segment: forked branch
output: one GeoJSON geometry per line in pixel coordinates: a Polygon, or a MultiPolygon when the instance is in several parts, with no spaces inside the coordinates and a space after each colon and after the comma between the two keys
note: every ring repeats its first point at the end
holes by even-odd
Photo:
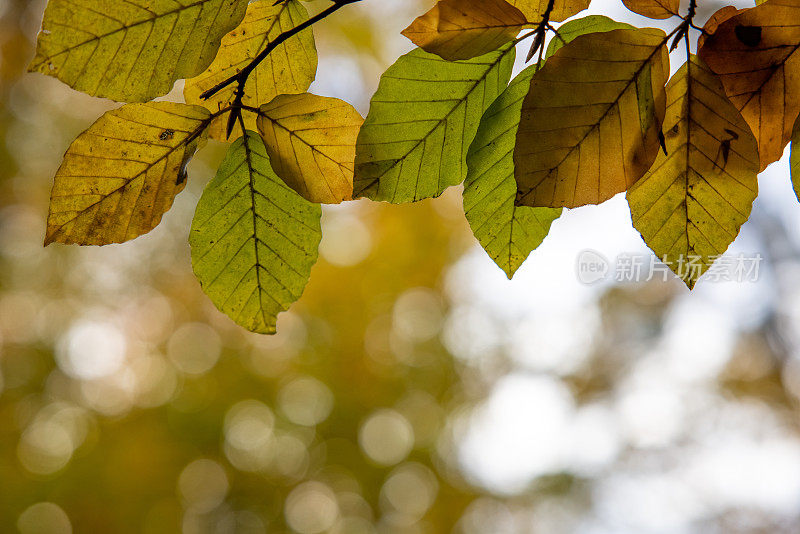
{"type": "MultiPolygon", "coordinates": [[[[208,99],[223,89],[235,83],[237,84],[234,94],[234,100],[231,105],[231,113],[228,123],[227,135],[229,136],[241,113],[243,97],[246,83],[250,75],[257,67],[263,61],[280,45],[292,37],[311,27],[318,22],[326,18],[345,6],[362,1],[363,0],[333,0],[334,4],[302,23],[282,33],[272,41],[254,58],[241,70],[200,95],[201,99],[208,99]]],[[[284,0],[278,0],[275,5],[280,3],[284,0]]]]}

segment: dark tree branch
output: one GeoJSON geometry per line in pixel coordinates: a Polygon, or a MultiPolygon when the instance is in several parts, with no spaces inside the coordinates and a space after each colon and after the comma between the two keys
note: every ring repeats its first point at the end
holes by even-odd
{"type": "MultiPolygon", "coordinates": [[[[683,18],[683,22],[678,28],[677,34],[674,39],[670,48],[670,52],[674,51],[678,46],[681,40],[686,37],[687,54],[689,50],[688,34],[690,28],[695,28],[693,20],[696,14],[697,0],[691,0],[689,6],[687,15],[683,18]]],[[[702,28],[700,31],[706,32],[702,28]]]]}
{"type": "MultiPolygon", "coordinates": [[[[203,100],[208,99],[223,89],[235,83],[237,87],[234,94],[234,100],[231,106],[231,113],[228,123],[227,135],[229,136],[241,113],[245,85],[250,75],[260,63],[264,61],[278,46],[294,36],[309,28],[318,22],[326,18],[345,6],[362,1],[363,0],[334,0],[333,5],[295,27],[282,33],[272,41],[249,63],[241,70],[200,95],[203,100]]],[[[276,0],[276,5],[285,0],[276,0]]]]}
{"type": "Polygon", "coordinates": [[[552,27],[550,24],[550,17],[555,4],[555,0],[549,0],[547,7],[543,15],[541,20],[534,31],[534,40],[530,50],[526,59],[526,62],[530,61],[538,50],[540,54],[539,64],[541,65],[541,61],[544,48],[544,44],[546,31],[552,27]]]}

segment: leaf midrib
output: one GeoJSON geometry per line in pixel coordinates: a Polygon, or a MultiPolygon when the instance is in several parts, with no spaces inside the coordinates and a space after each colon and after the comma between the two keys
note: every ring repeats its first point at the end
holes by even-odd
{"type": "Polygon", "coordinates": [[[497,61],[488,65],[490,65],[483,74],[470,88],[463,99],[458,99],[457,103],[443,118],[433,121],[435,124],[419,141],[400,158],[396,159],[383,173],[364,186],[360,188],[359,194],[373,186],[408,157],[424,143],[442,124],[446,122],[453,113],[462,106],[466,104],[466,101],[477,88],[486,81],[488,74],[500,64],[511,51],[515,51],[515,47],[511,46],[500,54],[497,61]]]}
{"type": "Polygon", "coordinates": [[[538,184],[530,189],[532,190],[539,186],[542,182],[551,176],[566,160],[572,153],[580,147],[593,131],[598,128],[608,115],[619,103],[623,96],[637,80],[642,72],[648,64],[650,64],[656,54],[660,52],[668,40],[667,36],[659,45],[655,47],[652,53],[643,61],[641,65],[617,96],[608,106],[603,114],[587,131],[584,136],[567,151],[566,154],[555,166],[551,167],[538,184]]]}

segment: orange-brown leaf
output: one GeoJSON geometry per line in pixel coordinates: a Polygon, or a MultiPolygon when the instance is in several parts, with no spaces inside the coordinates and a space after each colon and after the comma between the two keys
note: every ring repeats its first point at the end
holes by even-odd
{"type": "Polygon", "coordinates": [[[429,11],[418,18],[401,33],[426,51],[451,61],[469,59],[488,53],[513,40],[520,31],[528,22],[524,14],[505,0],[441,0],[429,11]]]}
{"type": "Polygon", "coordinates": [[[720,77],[727,95],[742,114],[759,142],[761,169],[780,158],[791,137],[794,122],[800,112],[800,6],[800,0],[771,0],[761,5],[732,16],[720,24],[715,32],[705,40],[699,54],[708,66],[720,77]]]}
{"type": "Polygon", "coordinates": [[[666,19],[678,15],[680,6],[680,0],[623,0],[624,5],[631,11],[649,18],[658,19],[666,19]]]}
{"type": "Polygon", "coordinates": [[[659,134],[665,111],[665,85],[669,70],[666,36],[662,30],[621,29],[580,36],[556,52],[534,77],[524,103],[514,156],[518,189],[517,204],[537,207],[570,207],[600,203],[625,190],[645,174],[659,151],[659,134]]]}

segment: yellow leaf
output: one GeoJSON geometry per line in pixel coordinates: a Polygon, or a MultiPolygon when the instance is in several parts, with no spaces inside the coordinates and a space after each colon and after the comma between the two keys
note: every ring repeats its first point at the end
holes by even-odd
{"type": "Polygon", "coordinates": [[[75,89],[97,96],[124,102],[144,102],[168,93],[176,80],[197,75],[211,63],[219,47],[222,36],[240,23],[247,7],[247,0],[133,0],[117,1],[77,0],[50,0],[45,11],[42,32],[38,35],[37,52],[30,69],[59,79],[75,89]]]}
{"type": "Polygon", "coordinates": [[[352,199],[356,139],[364,120],[351,105],[341,100],[305,93],[297,95],[280,95],[271,102],[261,107],[258,119],[258,128],[265,142],[274,172],[288,185],[306,199],[312,202],[333,204],[352,199]]]}
{"type": "MultiPolygon", "coordinates": [[[[272,40],[282,33],[308,20],[308,11],[298,0],[289,0],[274,6],[274,0],[260,0],[249,5],[244,20],[240,26],[224,37],[217,57],[204,73],[185,82],[184,96],[187,103],[202,105],[215,112],[230,105],[234,97],[235,84],[222,90],[208,100],[199,99],[201,94],[242,69],[272,40]]],[[[309,28],[281,44],[252,72],[245,86],[244,105],[256,107],[269,102],[279,94],[306,92],[315,78],[318,60],[312,30],[309,28]]],[[[226,123],[227,117],[223,115],[212,123],[208,134],[213,140],[226,141],[226,123]]],[[[256,130],[256,115],[244,112],[245,128],[256,130]]],[[[242,134],[237,127],[234,138],[242,134]]]]}
{"type": "Polygon", "coordinates": [[[418,18],[401,33],[427,52],[436,54],[449,61],[469,59],[488,53],[513,40],[528,22],[524,14],[505,0],[440,0],[429,12],[418,18]]]}
{"type": "Polygon", "coordinates": [[[651,249],[681,277],[690,289],[700,277],[727,248],[737,235],[741,226],[749,217],[751,206],[757,194],[758,153],[756,141],[742,116],[727,98],[719,80],[695,55],[671,79],[667,87],[668,106],[664,126],[667,154],[660,153],[652,169],[628,191],[627,197],[631,210],[633,223],[651,249]]]}
{"type": "Polygon", "coordinates": [[[516,204],[537,207],[575,207],[587,204],[598,204],[627,189],[647,172],[659,149],[659,134],[665,107],[665,84],[669,71],[669,61],[664,31],[652,29],[618,30],[580,36],[556,52],[534,77],[524,103],[514,156],[518,191],[516,204]]]}
{"type": "Polygon", "coordinates": [[[666,19],[679,14],[680,4],[680,0],[623,0],[623,2],[628,9],[636,13],[649,18],[658,19],[666,19]]]}
{"type": "Polygon", "coordinates": [[[202,107],[166,102],[154,102],[142,104],[130,104],[106,113],[71,144],[55,177],[52,191],[45,243],[59,242],[68,244],[99,245],[122,242],[135,238],[152,230],[171,206],[175,196],[186,186],[185,166],[204,137],[204,127],[208,124],[210,113],[202,107]]]}
{"type": "MultiPolygon", "coordinates": [[[[591,0],[555,0],[553,9],[550,15],[549,20],[553,22],[561,22],[585,9],[589,7],[591,0]]],[[[526,18],[532,22],[539,22],[548,7],[548,0],[509,0],[509,3],[516,7],[525,14],[526,18]]]]}
{"type": "Polygon", "coordinates": [[[762,170],[782,156],[784,149],[790,140],[794,123],[800,112],[800,63],[800,0],[771,0],[726,19],[704,43],[698,54],[721,79],[728,97],[742,114],[758,140],[762,170]]]}

